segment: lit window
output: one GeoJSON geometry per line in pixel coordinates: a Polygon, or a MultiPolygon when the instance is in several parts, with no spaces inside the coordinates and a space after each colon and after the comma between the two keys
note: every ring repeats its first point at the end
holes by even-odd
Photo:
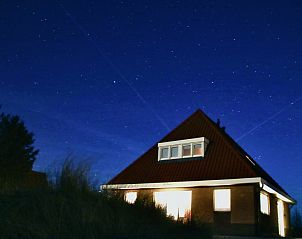
{"type": "Polygon", "coordinates": [[[153,193],[154,197],[154,201],[156,205],[161,207],[166,210],[166,214],[176,220],[180,219],[182,220],[186,220],[190,219],[191,215],[192,192],[193,191],[162,191],[160,192],[155,192],[153,193]]]}
{"type": "Polygon", "coordinates": [[[175,158],[178,157],[178,148],[176,145],[175,147],[171,147],[171,158],[175,158]]]}
{"type": "Polygon", "coordinates": [[[265,214],[269,215],[270,212],[269,209],[270,208],[269,199],[268,195],[262,192],[260,194],[260,209],[263,214],[265,214]]]}
{"type": "Polygon", "coordinates": [[[202,155],[202,145],[200,144],[194,144],[193,147],[193,154],[194,156],[198,155],[202,155]]]}
{"type": "Polygon", "coordinates": [[[167,148],[162,148],[161,151],[161,159],[165,159],[168,158],[169,149],[167,148]]]}
{"type": "Polygon", "coordinates": [[[230,211],[231,209],[231,193],[230,189],[218,189],[214,190],[214,210],[217,211],[230,211]]]}
{"type": "Polygon", "coordinates": [[[183,156],[191,156],[191,145],[183,145],[183,156]]]}
{"type": "Polygon", "coordinates": [[[137,197],[137,192],[127,192],[125,195],[125,201],[131,204],[132,204],[136,201],[137,197]]]}
{"type": "Polygon", "coordinates": [[[279,234],[281,237],[285,237],[285,226],[284,209],[284,205],[282,200],[278,200],[277,203],[277,208],[278,224],[279,234]]]}

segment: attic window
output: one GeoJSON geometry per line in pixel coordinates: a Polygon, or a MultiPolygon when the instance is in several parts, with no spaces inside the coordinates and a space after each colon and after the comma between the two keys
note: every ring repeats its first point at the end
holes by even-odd
{"type": "Polygon", "coordinates": [[[185,157],[190,157],[191,155],[191,144],[186,144],[188,145],[183,145],[183,147],[182,152],[183,152],[182,156],[185,157]]]}
{"type": "Polygon", "coordinates": [[[197,156],[198,155],[202,155],[202,144],[193,144],[193,155],[197,156]]]}
{"type": "Polygon", "coordinates": [[[168,159],[169,157],[168,153],[169,155],[169,148],[165,147],[166,148],[161,148],[160,153],[160,158],[163,159],[168,159]]]}
{"type": "Polygon", "coordinates": [[[174,146],[174,148],[172,145],[171,150],[171,158],[177,158],[179,155],[179,151],[178,153],[179,150],[178,149],[179,147],[178,146],[174,146]]]}
{"type": "Polygon", "coordinates": [[[199,157],[204,157],[204,156],[209,140],[204,137],[199,137],[201,138],[196,138],[173,141],[165,142],[158,143],[158,160],[167,160],[184,158],[199,157]]]}

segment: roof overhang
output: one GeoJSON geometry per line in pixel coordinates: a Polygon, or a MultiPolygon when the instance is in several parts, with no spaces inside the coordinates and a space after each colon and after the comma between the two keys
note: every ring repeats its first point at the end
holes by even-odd
{"type": "Polygon", "coordinates": [[[273,194],[278,198],[286,202],[291,203],[295,203],[295,200],[288,196],[288,195],[273,187],[265,180],[260,177],[254,177],[250,178],[227,179],[213,180],[190,181],[168,182],[146,183],[122,184],[105,184],[100,186],[102,190],[127,190],[150,189],[161,189],[182,188],[193,187],[214,186],[227,186],[245,184],[257,184],[265,191],[269,193],[273,194]]]}
{"type": "Polygon", "coordinates": [[[288,195],[281,191],[277,189],[266,181],[267,180],[261,179],[260,186],[263,190],[269,193],[273,194],[278,198],[284,201],[292,204],[296,204],[296,201],[288,195]]]}

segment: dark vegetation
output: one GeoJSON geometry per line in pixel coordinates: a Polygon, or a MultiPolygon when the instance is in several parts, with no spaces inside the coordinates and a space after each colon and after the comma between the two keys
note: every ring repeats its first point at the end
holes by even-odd
{"type": "Polygon", "coordinates": [[[292,212],[291,224],[292,226],[292,236],[295,237],[301,238],[302,236],[302,217],[300,213],[297,208],[297,206],[292,212]]]}
{"type": "Polygon", "coordinates": [[[10,192],[6,191],[0,195],[0,226],[1,238],[21,239],[32,239],[36,238],[43,239],[87,238],[91,239],[98,238],[204,238],[209,237],[209,231],[192,223],[186,224],[179,223],[167,218],[161,209],[157,208],[151,203],[145,200],[141,200],[132,205],[128,204],[121,198],[116,195],[106,192],[98,192],[92,189],[87,176],[87,171],[81,167],[74,167],[72,163],[68,159],[65,163],[61,171],[48,186],[44,187],[27,190],[15,190],[10,192]]]}
{"type": "Polygon", "coordinates": [[[127,204],[120,196],[105,191],[99,192],[91,183],[88,176],[89,172],[88,168],[83,164],[76,166],[69,157],[60,170],[53,174],[49,175],[49,181],[44,183],[35,180],[40,178],[27,176],[33,174],[32,167],[38,152],[33,146],[33,134],[28,132],[23,123],[18,116],[6,115],[2,113],[0,119],[0,239],[44,239],[111,238],[119,239],[126,238],[205,238],[210,237],[209,230],[192,222],[185,224],[166,218],[165,214],[162,209],[155,207],[153,203],[146,200],[139,200],[133,205],[127,204]]]}
{"type": "Polygon", "coordinates": [[[8,114],[0,113],[0,171],[1,175],[12,174],[10,173],[18,174],[31,171],[34,162],[38,153],[38,150],[34,149],[33,145],[34,141],[33,134],[28,131],[25,126],[22,120],[17,116],[13,116],[8,114]]]}

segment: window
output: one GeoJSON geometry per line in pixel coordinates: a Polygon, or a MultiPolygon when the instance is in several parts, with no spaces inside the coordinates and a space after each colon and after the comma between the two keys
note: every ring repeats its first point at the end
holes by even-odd
{"type": "Polygon", "coordinates": [[[204,157],[205,152],[209,143],[209,140],[204,137],[198,137],[200,138],[195,138],[178,140],[174,141],[162,142],[158,143],[158,161],[163,160],[168,160],[184,158],[191,158],[195,157],[196,160],[202,158],[200,157],[204,157]]]}
{"type": "Polygon", "coordinates": [[[167,216],[171,216],[175,220],[183,220],[185,221],[190,219],[191,217],[191,211],[192,195],[192,191],[163,191],[159,192],[155,192],[153,193],[155,205],[162,207],[166,212],[167,216]]]}
{"type": "Polygon", "coordinates": [[[260,195],[260,207],[261,213],[269,215],[270,213],[270,209],[269,198],[268,194],[267,194],[263,192],[261,192],[260,195]]]}
{"type": "Polygon", "coordinates": [[[183,155],[184,156],[191,156],[191,145],[183,145],[183,151],[182,149],[183,155]]]}
{"type": "Polygon", "coordinates": [[[162,148],[161,151],[161,159],[168,159],[169,157],[168,158],[169,148],[162,148]]]}
{"type": "Polygon", "coordinates": [[[134,204],[137,198],[137,192],[127,192],[125,195],[125,201],[131,204],[134,204]]]}
{"type": "Polygon", "coordinates": [[[217,211],[230,211],[231,209],[231,190],[229,189],[215,189],[214,192],[214,210],[217,211]]]}
{"type": "Polygon", "coordinates": [[[193,155],[196,156],[202,155],[202,145],[200,144],[194,144],[193,147],[193,155]]]}
{"type": "Polygon", "coordinates": [[[277,208],[278,224],[279,234],[281,237],[285,237],[285,226],[284,209],[284,205],[282,200],[278,200],[277,203],[277,208]]]}
{"type": "Polygon", "coordinates": [[[178,153],[178,146],[173,146],[175,147],[171,147],[171,158],[177,158],[179,156],[178,153]]]}

